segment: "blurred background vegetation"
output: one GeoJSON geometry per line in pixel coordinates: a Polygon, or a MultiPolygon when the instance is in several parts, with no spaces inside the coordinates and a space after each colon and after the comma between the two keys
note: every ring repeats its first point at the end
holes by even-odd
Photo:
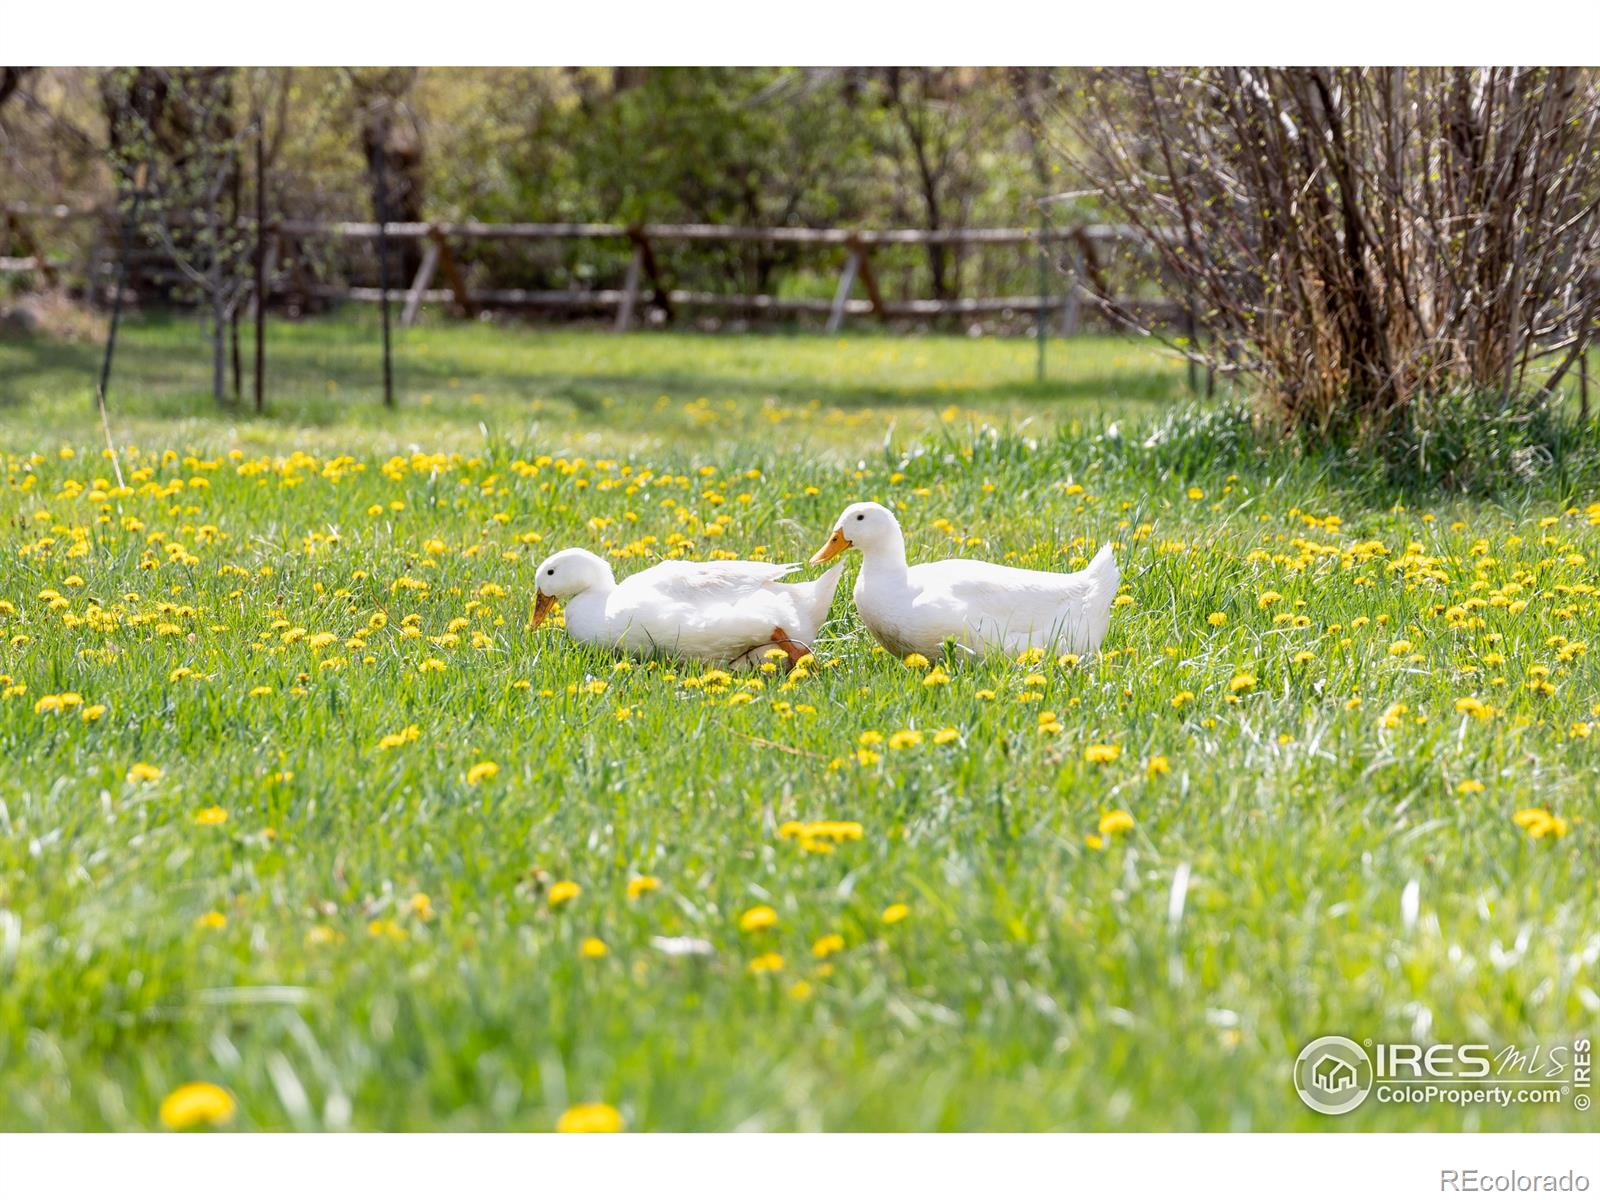
{"type": "MultiPolygon", "coordinates": [[[[1036,223],[1038,198],[1061,188],[1045,142],[1044,118],[1065,74],[1040,68],[544,68],[464,69],[399,67],[334,69],[9,69],[0,108],[0,199],[9,204],[94,206],[118,199],[118,161],[110,154],[129,109],[140,109],[166,157],[177,158],[197,132],[212,144],[245,139],[253,121],[265,127],[270,216],[290,220],[371,220],[380,179],[385,183],[390,221],[592,222],[947,229],[1036,223]],[[213,88],[226,89],[226,115],[216,120],[197,112],[213,88]]],[[[663,272],[690,290],[828,296],[839,277],[838,250],[747,243],[660,247],[663,272]]],[[[627,265],[628,244],[475,242],[456,248],[472,286],[553,289],[618,283],[627,265]]],[[[936,298],[1031,289],[1036,263],[1026,248],[1005,254],[938,245],[892,249],[876,264],[887,291],[936,298]]],[[[396,287],[411,279],[418,247],[396,244],[396,287]]],[[[49,251],[66,262],[87,248],[55,241],[49,251]]],[[[376,277],[369,260],[343,266],[366,283],[376,277]]],[[[248,185],[250,146],[237,147],[248,185]]]]}

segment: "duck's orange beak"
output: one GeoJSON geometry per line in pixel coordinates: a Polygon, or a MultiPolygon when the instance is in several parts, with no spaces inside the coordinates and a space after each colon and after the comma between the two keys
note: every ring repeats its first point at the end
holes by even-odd
{"type": "Polygon", "coordinates": [[[543,622],[556,602],[555,597],[537,591],[530,629],[535,631],[543,622]]]}
{"type": "Polygon", "coordinates": [[[825,562],[852,547],[853,543],[843,535],[841,528],[835,528],[826,544],[809,560],[811,564],[819,564],[825,562]]]}

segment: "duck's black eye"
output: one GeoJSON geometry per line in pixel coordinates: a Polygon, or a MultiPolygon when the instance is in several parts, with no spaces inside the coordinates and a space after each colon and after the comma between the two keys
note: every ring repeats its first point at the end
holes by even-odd
{"type": "Polygon", "coordinates": [[[549,568],[551,569],[547,569],[547,575],[553,576],[555,572],[553,568],[549,568]]]}
{"type": "Polygon", "coordinates": [[[864,519],[865,514],[857,514],[856,520],[860,521],[864,519]]]}

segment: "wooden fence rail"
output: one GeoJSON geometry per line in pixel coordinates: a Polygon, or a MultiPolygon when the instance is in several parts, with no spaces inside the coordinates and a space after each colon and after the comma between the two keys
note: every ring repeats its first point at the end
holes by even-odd
{"type": "MultiPolygon", "coordinates": [[[[387,289],[307,281],[267,288],[270,294],[293,292],[326,299],[362,302],[400,301],[402,325],[414,324],[424,303],[445,303],[470,317],[482,308],[526,308],[613,314],[614,328],[624,332],[636,323],[645,295],[670,318],[678,308],[776,316],[821,315],[831,333],[849,316],[873,316],[881,320],[1030,313],[1038,322],[1057,317],[1063,334],[1078,331],[1084,302],[1101,307],[1107,295],[1102,259],[1108,246],[1135,241],[1134,231],[1121,225],[1093,224],[1054,228],[874,229],[771,227],[691,224],[388,222],[281,220],[267,229],[265,257],[274,264],[287,258],[283,244],[289,240],[375,241],[380,238],[423,242],[417,271],[407,287],[387,289]],[[993,247],[1032,245],[1042,254],[1064,247],[1067,277],[1059,294],[934,299],[888,299],[883,295],[873,263],[875,249],[912,246],[993,247]],[[675,243],[755,243],[843,248],[846,252],[832,299],[819,299],[702,292],[669,287],[657,262],[656,244],[675,243]],[[621,288],[548,290],[469,289],[453,246],[474,240],[509,241],[585,240],[623,242],[633,247],[621,288]],[[859,283],[866,298],[853,298],[859,283]]],[[[10,204],[4,211],[14,229],[19,221],[108,221],[116,218],[110,210],[10,204]]],[[[1167,298],[1116,297],[1112,303],[1124,311],[1137,311],[1158,322],[1175,323],[1183,317],[1183,306],[1167,298]]],[[[0,259],[0,272],[48,269],[43,255],[0,259]]],[[[95,294],[102,274],[116,269],[97,248],[90,253],[89,288],[95,294]]],[[[147,277],[160,278],[163,273],[153,259],[147,277]]]]}

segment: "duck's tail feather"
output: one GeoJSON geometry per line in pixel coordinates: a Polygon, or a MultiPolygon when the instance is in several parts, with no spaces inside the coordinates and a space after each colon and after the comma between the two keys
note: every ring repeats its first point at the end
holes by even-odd
{"type": "Polygon", "coordinates": [[[810,620],[813,638],[826,619],[846,563],[840,561],[810,584],[811,592],[805,605],[810,620]]]}
{"type": "Polygon", "coordinates": [[[1111,544],[1105,543],[1082,573],[1088,578],[1090,586],[1083,602],[1083,632],[1085,636],[1085,648],[1090,652],[1097,651],[1108,630],[1111,610],[1120,584],[1121,576],[1111,544]]]}
{"type": "Polygon", "coordinates": [[[1115,559],[1112,546],[1109,542],[1104,544],[1090,562],[1084,572],[1095,579],[1097,583],[1097,591],[1101,588],[1107,588],[1114,594],[1120,583],[1121,575],[1115,559]]]}

